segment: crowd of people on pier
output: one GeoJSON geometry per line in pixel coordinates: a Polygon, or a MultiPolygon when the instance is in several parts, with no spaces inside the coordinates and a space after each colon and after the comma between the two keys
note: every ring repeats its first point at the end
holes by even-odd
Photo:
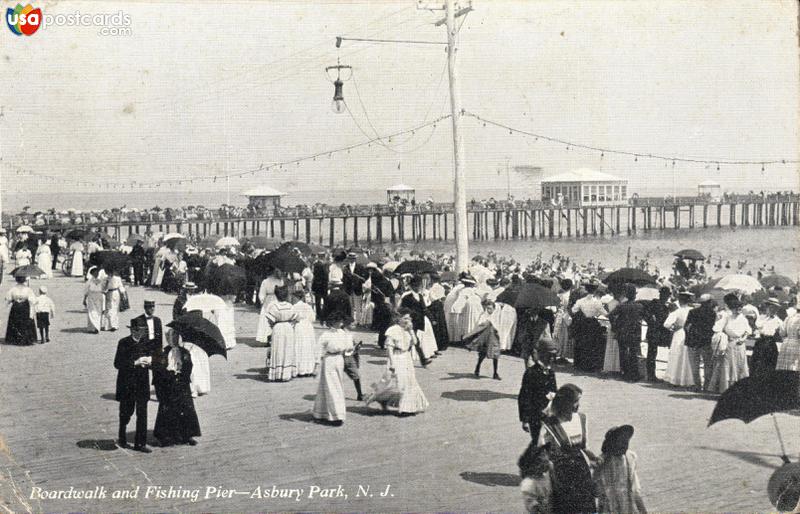
{"type": "MultiPolygon", "coordinates": [[[[85,225],[124,222],[151,222],[216,221],[223,220],[274,217],[278,218],[299,217],[394,214],[402,212],[442,212],[451,210],[453,204],[434,202],[432,197],[421,199],[398,197],[385,204],[352,204],[344,203],[336,205],[321,203],[307,204],[301,203],[290,206],[263,206],[257,205],[239,206],[224,204],[217,208],[210,208],[200,205],[162,208],[158,206],[147,208],[118,207],[107,209],[84,210],[76,209],[35,211],[27,207],[20,212],[10,215],[8,220],[12,226],[52,227],[59,226],[66,228],[85,225]]],[[[790,191],[772,192],[750,191],[746,193],[724,192],[717,200],[707,196],[679,197],[667,196],[657,198],[641,198],[635,193],[627,202],[631,205],[669,205],[688,201],[706,203],[797,201],[797,194],[790,191]]],[[[532,199],[519,199],[510,194],[504,198],[470,199],[467,209],[474,211],[505,209],[528,209],[558,206],[568,206],[567,200],[554,198],[532,199]]]]}
{"type": "MultiPolygon", "coordinates": [[[[34,293],[29,279],[47,279],[62,258],[72,260],[67,274],[84,279],[82,300],[87,312],[87,332],[95,334],[120,330],[119,312],[126,308],[128,288],[144,286],[176,295],[172,322],[194,313],[218,327],[226,351],[236,347],[235,304],[249,305],[260,314],[255,340],[266,344],[264,379],[276,383],[305,378],[318,381],[312,417],[319,422],[339,427],[347,418],[346,390],[352,381],[358,400],[404,417],[424,412],[430,404],[417,378],[418,367],[447,365],[447,351],[455,345],[476,352],[475,376],[481,377],[488,359],[493,380],[509,379],[501,355],[518,355],[525,366],[518,400],[521,428],[531,434],[531,445],[520,460],[523,494],[530,511],[539,511],[544,503],[555,512],[645,511],[636,474],[637,457],[628,447],[634,427],[612,427],[597,458],[587,449],[587,419],[579,410],[582,391],[573,384],[557,387],[555,364],[626,381],[664,382],[679,388],[720,394],[744,377],[779,369],[800,371],[800,315],[797,311],[797,283],[771,280],[775,270],[763,265],[753,274],[746,261],[724,264],[721,256],[686,257],[679,253],[668,275],[650,266],[649,257],[630,256],[625,268],[611,270],[591,260],[583,264],[566,255],[539,256],[527,264],[491,253],[473,258],[466,271],[455,273],[455,257],[443,253],[354,248],[327,248],[289,241],[277,248],[260,248],[253,241],[221,238],[216,245],[179,235],[149,234],[115,245],[92,233],[65,243],[59,233],[49,239],[24,234],[0,235],[0,261],[17,269],[37,268],[40,274],[14,273],[16,283],[5,296],[10,308],[6,344],[29,344],[49,341],[48,328],[56,310],[44,286],[34,293]],[[372,331],[387,358],[380,380],[368,387],[361,386],[360,337],[372,331]],[[752,288],[715,288],[716,279],[727,274],[765,285],[752,288]],[[217,291],[219,274],[241,277],[230,289],[217,291]],[[656,375],[658,348],[668,349],[666,372],[656,375]],[[558,480],[564,472],[577,479],[558,480]],[[325,328],[318,336],[314,324],[325,328]]],[[[117,397],[120,403],[119,445],[127,446],[126,428],[135,413],[138,427],[134,449],[149,453],[145,438],[151,374],[159,402],[154,434],[161,444],[195,444],[201,433],[193,399],[211,391],[209,354],[191,335],[162,326],[149,299],[143,315],[131,321],[129,336],[120,340],[114,365],[118,370],[117,397]]]]}

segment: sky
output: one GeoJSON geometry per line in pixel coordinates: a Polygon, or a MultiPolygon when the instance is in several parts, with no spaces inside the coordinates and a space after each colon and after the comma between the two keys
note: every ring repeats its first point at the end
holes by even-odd
{"type": "MultiPolygon", "coordinates": [[[[224,176],[347,146],[428,123],[450,112],[445,50],[439,45],[344,41],[340,49],[334,46],[335,36],[446,42],[445,28],[433,26],[444,14],[417,8],[417,2],[313,1],[190,2],[66,1],[33,3],[48,15],[123,13],[130,17],[130,35],[101,35],[101,27],[46,26],[31,36],[17,36],[0,26],[0,73],[5,78],[0,98],[0,151],[3,194],[117,191],[104,185],[187,180],[142,190],[146,192],[192,188],[199,191],[220,189],[224,176]],[[353,67],[352,77],[345,77],[344,94],[350,113],[336,114],[330,108],[333,86],[324,69],[338,61],[353,67]],[[217,175],[220,181],[195,181],[217,175]]],[[[461,22],[456,67],[464,110],[520,130],[587,145],[636,153],[719,160],[800,160],[800,67],[798,63],[798,7],[796,1],[528,1],[474,0],[473,9],[461,22]]],[[[585,166],[621,176],[641,195],[661,194],[713,179],[729,190],[798,189],[798,164],[745,165],[686,164],[588,151],[516,134],[466,116],[462,119],[468,189],[503,188],[509,178],[515,189],[538,190],[538,179],[585,166]],[[533,166],[541,172],[506,174],[506,167],[533,166]]],[[[451,188],[453,155],[450,119],[383,142],[231,180],[234,191],[265,184],[285,191],[381,189],[401,181],[421,189],[451,188]]],[[[3,12],[17,2],[0,2],[3,12]]]]}

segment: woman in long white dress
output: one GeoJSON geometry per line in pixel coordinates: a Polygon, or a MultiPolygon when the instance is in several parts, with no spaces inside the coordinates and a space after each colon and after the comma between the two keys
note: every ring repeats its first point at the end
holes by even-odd
{"type": "Polygon", "coordinates": [[[271,328],[270,324],[266,318],[266,313],[269,305],[276,300],[275,293],[275,289],[284,285],[282,274],[281,270],[274,270],[267,278],[263,280],[260,286],[258,296],[261,306],[261,311],[257,328],[256,336],[256,340],[263,343],[267,342],[271,332],[271,328]]]}
{"type": "Polygon", "coordinates": [[[745,340],[752,333],[752,329],[746,317],[741,313],[742,303],[735,294],[729,293],[723,299],[727,308],[721,312],[713,328],[715,334],[712,340],[712,345],[716,359],[711,381],[710,390],[722,393],[739,380],[750,376],[747,361],[745,340]]]}
{"type": "Polygon", "coordinates": [[[569,335],[569,327],[572,321],[569,311],[569,299],[572,282],[570,279],[562,279],[560,282],[561,291],[558,295],[560,300],[560,304],[556,313],[553,331],[553,339],[558,349],[558,355],[559,359],[570,359],[574,358],[574,352],[569,335]]]}
{"type": "Polygon", "coordinates": [[[453,311],[453,306],[459,297],[461,290],[465,288],[464,284],[458,284],[447,294],[443,302],[443,307],[448,334],[449,342],[452,343],[461,341],[460,322],[461,313],[453,311]]]}
{"type": "Polygon", "coordinates": [[[70,273],[72,277],[84,277],[84,263],[83,259],[84,245],[79,241],[74,241],[69,248],[72,254],[72,263],[70,273]]]}
{"type": "Polygon", "coordinates": [[[51,250],[48,244],[40,244],[37,250],[36,255],[36,262],[38,267],[44,271],[46,278],[52,278],[52,255],[51,250]]]}
{"type": "Polygon", "coordinates": [[[688,304],[692,297],[692,293],[680,292],[678,298],[679,307],[674,311],[670,313],[664,323],[664,327],[673,332],[667,366],[666,381],[671,384],[676,386],[689,387],[694,385],[693,373],[688,349],[685,345],[685,332],[684,328],[688,314],[691,308],[688,304]]]}
{"type": "Polygon", "coordinates": [[[478,293],[474,280],[467,278],[461,280],[466,287],[462,289],[455,303],[453,304],[452,311],[460,314],[458,321],[456,336],[460,342],[465,335],[471,333],[476,327],[479,322],[481,315],[484,311],[481,298],[478,293]]]}
{"type": "Polygon", "coordinates": [[[268,305],[265,316],[270,324],[272,331],[270,355],[267,367],[268,381],[289,381],[297,375],[297,365],[295,348],[294,327],[296,316],[292,304],[288,302],[288,289],[285,285],[275,289],[276,300],[268,305]]]}
{"type": "Polygon", "coordinates": [[[429,404],[416,379],[412,355],[412,350],[414,346],[413,324],[410,310],[402,308],[398,311],[399,318],[396,324],[386,330],[386,346],[388,357],[388,368],[397,376],[397,384],[400,395],[398,401],[387,404],[396,407],[401,415],[408,415],[426,411],[429,404]]]}
{"type": "Polygon", "coordinates": [[[90,332],[97,334],[101,331],[102,316],[104,309],[105,293],[104,282],[98,277],[99,271],[98,267],[93,267],[89,273],[89,278],[85,286],[83,303],[87,310],[87,326],[90,332]]]}
{"type": "Polygon", "coordinates": [[[101,330],[116,331],[119,327],[119,312],[121,295],[125,292],[123,282],[117,270],[112,270],[111,275],[106,278],[104,285],[105,303],[105,307],[101,321],[101,330]]]}
{"type": "Polygon", "coordinates": [[[609,316],[621,302],[621,300],[624,296],[624,292],[617,291],[611,299],[605,305],[608,314],[602,324],[606,327],[606,342],[603,367],[603,373],[620,373],[621,371],[619,346],[618,341],[610,325],[607,321],[609,316]]]}
{"type": "Polygon", "coordinates": [[[326,321],[330,329],[324,332],[320,337],[319,342],[322,352],[322,357],[318,387],[312,414],[315,419],[328,421],[340,426],[346,418],[346,405],[343,385],[344,375],[344,352],[353,349],[353,341],[352,334],[343,328],[344,321],[340,312],[336,311],[332,313],[326,321]]]}
{"type": "Polygon", "coordinates": [[[297,321],[294,327],[294,333],[298,376],[310,376],[314,374],[316,366],[318,362],[319,354],[318,346],[315,337],[313,324],[315,317],[313,308],[304,301],[305,292],[299,291],[295,291],[294,296],[295,302],[293,306],[293,310],[296,315],[297,321]]]}
{"type": "Polygon", "coordinates": [[[235,295],[223,295],[222,298],[225,304],[225,308],[216,312],[218,327],[224,339],[226,349],[228,350],[234,348],[237,343],[236,338],[235,315],[235,310],[234,305],[235,295]]]}

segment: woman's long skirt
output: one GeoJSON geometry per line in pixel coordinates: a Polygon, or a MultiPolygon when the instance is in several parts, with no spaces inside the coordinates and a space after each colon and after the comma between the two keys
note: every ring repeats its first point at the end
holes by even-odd
{"type": "Polygon", "coordinates": [[[120,293],[117,289],[109,292],[106,295],[106,307],[103,313],[101,321],[101,328],[104,330],[115,330],[119,329],[119,317],[120,297],[120,293]]]}
{"type": "Polygon", "coordinates": [[[682,328],[673,334],[668,360],[666,379],[668,383],[678,386],[695,386],[691,363],[688,349],[685,345],[685,331],[682,328]]]}
{"type": "Polygon", "coordinates": [[[37,340],[35,321],[30,316],[30,304],[27,300],[22,302],[15,302],[11,305],[8,322],[5,340],[6,344],[23,345],[29,345],[34,344],[37,340]]]}
{"type": "Polygon", "coordinates": [[[290,322],[279,322],[273,327],[269,361],[267,368],[269,381],[289,381],[297,375],[297,366],[295,349],[294,328],[290,322]]]}
{"type": "MultiPolygon", "coordinates": [[[[449,344],[449,338],[447,330],[447,323],[444,311],[442,300],[438,300],[433,302],[428,306],[426,314],[432,325],[437,346],[440,351],[446,350],[449,344]]],[[[389,325],[383,328],[388,328],[389,325]]]]}
{"type": "Polygon", "coordinates": [[[210,371],[209,358],[206,352],[199,347],[189,342],[184,342],[182,346],[189,351],[193,365],[190,377],[190,389],[193,397],[207,394],[211,391],[210,378],[210,371]]]}
{"type": "Polygon", "coordinates": [[[312,413],[314,419],[322,419],[330,421],[344,421],[346,416],[346,404],[343,384],[344,376],[344,361],[341,354],[326,354],[322,358],[319,383],[312,413]]]}
{"type": "Polygon", "coordinates": [[[154,428],[153,435],[162,442],[184,442],[193,437],[201,435],[199,423],[192,399],[191,390],[188,382],[175,374],[171,372],[168,381],[160,386],[159,405],[154,428]]]}
{"type": "Polygon", "coordinates": [[[46,278],[52,278],[52,255],[49,253],[44,253],[37,255],[37,266],[45,272],[46,278]]]}
{"type": "Polygon", "coordinates": [[[306,376],[313,375],[315,370],[319,355],[313,325],[310,320],[304,319],[296,324],[294,328],[294,333],[298,376],[306,376]]]}
{"type": "Polygon", "coordinates": [[[83,252],[79,250],[73,251],[72,260],[72,264],[70,274],[73,277],[84,277],[83,252]]]}
{"type": "Polygon", "coordinates": [[[424,412],[427,408],[429,404],[416,379],[412,356],[411,352],[405,352],[393,355],[395,371],[397,378],[398,388],[401,394],[399,400],[396,405],[400,413],[411,413],[424,412]]]}
{"type": "Polygon", "coordinates": [[[87,328],[91,331],[100,331],[102,326],[102,317],[104,309],[104,301],[105,295],[99,291],[95,293],[89,293],[87,297],[87,328]]]}

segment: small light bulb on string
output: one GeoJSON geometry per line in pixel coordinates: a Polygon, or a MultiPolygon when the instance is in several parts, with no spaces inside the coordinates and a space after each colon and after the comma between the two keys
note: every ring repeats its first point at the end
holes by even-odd
{"type": "Polygon", "coordinates": [[[762,175],[764,174],[765,170],[764,162],[763,164],[762,162],[761,169],[762,175]]]}
{"type": "Polygon", "coordinates": [[[638,155],[636,155],[634,161],[637,162],[638,162],[638,155]]]}
{"type": "Polygon", "coordinates": [[[601,152],[600,159],[603,159],[604,157],[604,152],[601,152]]]}
{"type": "Polygon", "coordinates": [[[720,166],[718,162],[717,164],[716,169],[718,171],[720,170],[720,166]]]}

